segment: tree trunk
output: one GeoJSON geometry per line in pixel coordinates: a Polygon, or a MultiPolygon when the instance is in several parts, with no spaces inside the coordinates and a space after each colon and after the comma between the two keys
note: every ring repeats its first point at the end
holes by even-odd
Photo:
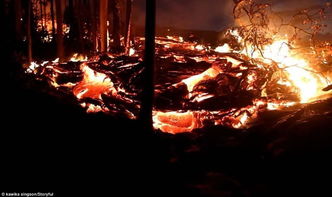
{"type": "Polygon", "coordinates": [[[89,8],[88,12],[89,26],[88,26],[90,35],[89,33],[90,40],[92,40],[92,49],[93,51],[97,51],[97,30],[96,13],[95,9],[96,9],[95,3],[96,5],[96,1],[88,1],[88,8],[89,8]]]}
{"type": "Polygon", "coordinates": [[[44,20],[46,30],[47,32],[47,16],[46,9],[47,1],[45,0],[43,0],[43,6],[44,20]]]}
{"type": "Polygon", "coordinates": [[[56,0],[56,11],[57,29],[57,55],[59,59],[60,62],[64,61],[64,50],[63,27],[62,29],[63,23],[63,8],[64,4],[63,0],[56,0]]]}
{"type": "Polygon", "coordinates": [[[145,51],[144,62],[145,68],[143,74],[145,81],[145,85],[143,90],[142,101],[142,105],[139,117],[145,128],[146,128],[150,131],[153,131],[152,120],[152,115],[154,95],[154,75],[155,53],[155,24],[156,0],[150,0],[146,2],[146,12],[145,35],[145,51]]]}
{"type": "Polygon", "coordinates": [[[43,5],[42,0],[39,0],[40,12],[40,17],[42,28],[44,31],[44,27],[43,12],[43,7],[42,3],[43,5]]]}
{"type": "Polygon", "coordinates": [[[54,40],[55,37],[55,24],[54,9],[54,0],[50,0],[50,5],[51,3],[50,10],[51,17],[52,23],[52,36],[54,40]]]}
{"type": "Polygon", "coordinates": [[[112,33],[113,37],[113,47],[114,52],[119,52],[121,51],[120,34],[120,17],[119,4],[119,0],[112,0],[111,3],[111,8],[113,15],[113,29],[112,33]]]}
{"type": "Polygon", "coordinates": [[[64,21],[70,25],[70,30],[69,34],[70,40],[70,46],[69,48],[71,52],[80,53],[81,53],[81,49],[82,47],[80,37],[81,39],[80,31],[81,31],[79,23],[81,15],[82,10],[80,8],[80,0],[68,0],[68,8],[66,9],[64,21]]]}
{"type": "Polygon", "coordinates": [[[78,17],[77,19],[78,39],[77,37],[79,54],[83,52],[83,38],[84,32],[83,25],[84,27],[83,23],[85,15],[84,16],[85,12],[84,13],[85,8],[82,4],[82,2],[83,1],[80,0],[76,1],[76,8],[77,6],[76,12],[78,17]]]}
{"type": "Polygon", "coordinates": [[[22,33],[21,27],[22,25],[21,17],[22,19],[22,9],[21,0],[15,0],[15,19],[16,25],[15,23],[16,37],[16,41],[17,41],[21,40],[22,36],[21,37],[22,33]]]}
{"type": "MultiPolygon", "coordinates": [[[[75,22],[75,13],[76,15],[74,8],[74,4],[73,0],[67,0],[68,2],[68,8],[67,8],[65,13],[64,14],[64,21],[68,24],[70,25],[70,29],[69,36],[71,41],[74,41],[76,38],[77,40],[77,26],[75,22]]],[[[73,42],[72,45],[77,45],[75,44],[77,43],[73,42]]]]}
{"type": "Polygon", "coordinates": [[[102,52],[106,52],[107,50],[107,22],[108,4],[108,0],[100,0],[100,15],[99,19],[100,23],[100,51],[102,52]]]}
{"type": "Polygon", "coordinates": [[[32,11],[32,5],[31,0],[28,0],[27,17],[27,33],[28,49],[28,61],[29,63],[32,62],[32,44],[31,27],[32,11]]]}
{"type": "Polygon", "coordinates": [[[130,41],[131,29],[131,25],[132,9],[132,0],[127,0],[126,11],[126,23],[125,40],[125,52],[128,56],[129,55],[130,47],[130,41]]]}

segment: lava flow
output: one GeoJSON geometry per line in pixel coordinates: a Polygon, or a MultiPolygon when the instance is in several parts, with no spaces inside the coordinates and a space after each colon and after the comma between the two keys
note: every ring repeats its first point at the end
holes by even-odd
{"type": "MultiPolygon", "coordinates": [[[[213,125],[222,125],[237,129],[248,128],[256,123],[262,112],[272,110],[282,110],[320,99],[324,96],[332,96],[321,90],[329,85],[332,75],[328,70],[324,72],[311,65],[313,60],[294,53],[284,40],[276,40],[271,44],[265,46],[263,51],[254,53],[249,56],[245,50],[236,50],[231,48],[229,44],[225,44],[214,49],[210,46],[205,46],[192,42],[186,41],[181,37],[156,37],[156,61],[155,102],[153,114],[153,128],[169,133],[191,132],[195,129],[213,125]]],[[[144,38],[136,38],[135,45],[130,51],[130,56],[107,54],[94,56],[88,59],[77,54],[66,63],[61,63],[57,61],[43,62],[39,64],[33,62],[27,69],[27,73],[35,75],[37,79],[46,80],[51,86],[71,93],[75,95],[79,104],[89,112],[102,112],[112,114],[120,114],[133,119],[137,118],[141,103],[142,81],[141,74],[144,69],[142,59],[144,38]]],[[[232,32],[235,36],[237,32],[232,32]]]]}

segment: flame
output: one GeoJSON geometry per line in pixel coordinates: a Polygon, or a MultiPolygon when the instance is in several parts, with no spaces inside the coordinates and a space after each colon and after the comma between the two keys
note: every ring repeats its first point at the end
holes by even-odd
{"type": "Polygon", "coordinates": [[[325,87],[321,85],[321,82],[319,78],[308,71],[304,70],[303,68],[295,67],[291,67],[286,69],[286,70],[288,74],[289,78],[298,89],[299,89],[300,93],[301,103],[306,103],[310,101],[316,97],[321,95],[324,94],[321,90],[325,87]]]}
{"type": "Polygon", "coordinates": [[[129,56],[133,56],[135,53],[136,52],[135,49],[131,48],[129,50],[129,56]]]}
{"type": "Polygon", "coordinates": [[[180,37],[176,36],[166,36],[168,39],[173,40],[179,42],[184,42],[184,41],[183,37],[179,36],[180,37]]]}
{"type": "MultiPolygon", "coordinates": [[[[237,30],[229,30],[228,34],[232,35],[237,41],[247,47],[238,52],[241,54],[262,60],[263,62],[268,64],[272,64],[272,61],[277,63],[279,68],[283,70],[286,74],[288,78],[288,82],[283,83],[288,86],[292,86],[297,89],[301,104],[309,102],[316,100],[314,99],[327,93],[321,90],[328,85],[326,81],[319,71],[315,69],[315,65],[311,65],[310,60],[310,55],[305,56],[304,54],[298,55],[294,49],[290,47],[288,37],[287,39],[287,34],[282,38],[274,38],[274,41],[270,44],[265,45],[261,51],[257,50],[250,54],[247,53],[254,47],[252,46],[248,46],[244,44],[244,39],[242,38],[237,30]]],[[[228,43],[224,45],[217,47],[214,51],[224,53],[230,51],[228,43]]],[[[326,52],[322,55],[326,58],[326,52]]]]}
{"type": "Polygon", "coordinates": [[[205,49],[206,48],[202,45],[197,45],[195,48],[196,50],[201,51],[205,49]]]}
{"type": "Polygon", "coordinates": [[[78,62],[87,61],[88,60],[87,56],[81,55],[77,53],[75,53],[70,59],[70,61],[74,62],[78,62]]]}
{"type": "Polygon", "coordinates": [[[293,54],[288,44],[287,40],[278,40],[274,42],[269,46],[266,46],[263,53],[267,63],[269,58],[270,59],[278,63],[279,68],[283,69],[286,73],[291,84],[297,88],[299,92],[300,102],[305,103],[312,101],[316,97],[325,94],[322,90],[326,85],[323,81],[323,77],[316,73],[319,73],[314,68],[310,66],[308,62],[305,58],[299,57],[293,54]]]}
{"type": "Polygon", "coordinates": [[[281,101],[270,101],[272,102],[268,102],[267,105],[267,109],[272,111],[275,110],[279,110],[285,108],[291,107],[297,104],[295,103],[297,102],[281,101]]]}
{"type": "MultiPolygon", "coordinates": [[[[328,85],[326,81],[322,75],[314,67],[314,65],[310,65],[310,56],[304,57],[299,55],[295,53],[295,51],[290,48],[289,43],[287,39],[275,39],[275,41],[268,45],[264,46],[263,51],[255,51],[251,54],[247,54],[247,50],[237,51],[241,54],[248,56],[255,59],[259,59],[267,64],[272,64],[272,62],[276,62],[278,67],[283,70],[288,78],[288,81],[279,80],[277,84],[289,86],[297,89],[301,104],[309,102],[316,100],[314,99],[327,93],[321,90],[328,85]]],[[[220,46],[215,49],[216,52],[221,52],[221,53],[230,51],[228,44],[223,45],[225,46],[220,46]]],[[[243,40],[237,31],[229,31],[229,33],[235,37],[239,42],[243,42],[243,40]]],[[[247,46],[248,49],[252,48],[251,46],[247,46]]]]}
{"type": "Polygon", "coordinates": [[[227,53],[231,52],[231,50],[230,46],[226,43],[224,45],[216,47],[214,51],[220,53],[227,53]]]}
{"type": "MultiPolygon", "coordinates": [[[[50,19],[39,19],[38,21],[37,19],[37,24],[36,31],[39,32],[43,32],[43,31],[47,33],[47,35],[45,35],[42,37],[42,41],[45,42],[50,42],[54,39],[53,36],[53,27],[52,20],[50,19]]],[[[63,35],[65,35],[69,34],[70,30],[70,26],[66,24],[64,24],[62,25],[63,35]]],[[[56,28],[57,30],[57,23],[55,18],[54,23],[54,29],[55,33],[57,33],[56,28]]]]}

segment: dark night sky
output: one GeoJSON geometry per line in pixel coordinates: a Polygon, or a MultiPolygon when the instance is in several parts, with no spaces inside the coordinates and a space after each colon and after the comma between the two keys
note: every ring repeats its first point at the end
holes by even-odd
{"type": "MultiPolygon", "coordinates": [[[[157,0],[157,24],[160,26],[175,27],[183,29],[210,30],[222,30],[233,24],[232,9],[233,11],[233,0],[157,0]]],[[[332,0],[267,0],[266,2],[271,2],[275,11],[292,11],[306,8],[319,5],[320,6],[324,5],[332,0]]],[[[134,0],[134,9],[135,23],[144,24],[144,10],[145,0],[134,0]]],[[[332,29],[332,17],[330,14],[328,23],[329,29],[332,29]]],[[[332,12],[331,7],[328,11],[332,12]]]]}

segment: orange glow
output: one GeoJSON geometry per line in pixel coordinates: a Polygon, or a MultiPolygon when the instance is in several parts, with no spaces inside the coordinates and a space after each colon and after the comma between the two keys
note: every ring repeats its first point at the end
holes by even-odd
{"type": "Polygon", "coordinates": [[[112,94],[116,94],[117,92],[113,85],[113,84],[110,78],[108,78],[105,74],[96,72],[90,68],[85,64],[81,64],[81,70],[83,71],[84,75],[83,79],[78,85],[74,87],[73,92],[75,96],[79,99],[85,98],[88,97],[88,98],[101,99],[101,95],[110,93],[112,94]]]}
{"type": "Polygon", "coordinates": [[[77,53],[75,53],[70,59],[70,61],[74,62],[78,62],[87,61],[88,60],[87,56],[81,55],[77,53]]]}
{"type": "MultiPolygon", "coordinates": [[[[260,112],[278,110],[291,110],[303,103],[315,101],[320,96],[328,93],[321,90],[328,85],[328,81],[316,69],[309,56],[304,54],[298,55],[287,43],[287,39],[277,39],[270,44],[263,47],[262,51],[257,51],[248,55],[246,50],[236,51],[227,43],[214,49],[210,46],[186,41],[181,37],[171,36],[165,38],[156,38],[157,54],[161,59],[166,59],[172,63],[202,62],[209,68],[202,72],[193,71],[191,75],[183,77],[173,84],[169,83],[166,88],[177,88],[185,84],[189,94],[183,94],[183,108],[170,111],[153,110],[153,128],[172,134],[187,132],[202,128],[208,125],[218,125],[238,129],[245,129],[255,124],[259,120],[260,112]],[[233,92],[235,96],[229,98],[237,98],[237,89],[246,94],[251,94],[256,97],[244,98],[244,103],[237,107],[226,102],[214,111],[205,110],[205,104],[211,100],[217,103],[233,92]],[[267,73],[272,66],[283,74],[273,73],[272,88],[267,85],[267,73]],[[207,80],[206,84],[202,83],[202,90],[194,87],[207,80]],[[220,88],[214,92],[213,87],[220,88]],[[190,108],[194,105],[199,105],[198,107],[190,108]],[[288,92],[292,94],[287,97],[288,92]]],[[[100,55],[88,58],[80,54],[74,54],[69,61],[79,63],[71,64],[81,68],[75,67],[74,71],[66,69],[67,63],[60,63],[58,58],[52,62],[46,61],[41,63],[31,62],[26,69],[26,73],[46,75],[49,83],[56,88],[64,87],[73,93],[88,113],[105,112],[111,113],[119,109],[131,119],[135,119],[137,114],[123,107],[119,107],[105,102],[102,94],[119,100],[124,103],[130,103],[139,109],[141,104],[135,100],[136,92],[132,93],[117,83],[114,84],[108,73],[94,68],[100,60],[100,55]],[[69,82],[61,82],[56,78],[68,73],[79,76],[81,81],[69,82]],[[130,97],[121,97],[124,95],[130,95],[130,97]],[[89,103],[91,99],[96,102],[89,103]]],[[[142,61],[142,45],[137,45],[129,50],[129,56],[134,57],[142,61]]],[[[120,68],[130,69],[132,65],[139,65],[138,60],[137,63],[127,63],[120,68]]],[[[231,32],[239,42],[243,41],[237,31],[231,32]]],[[[119,55],[107,53],[108,58],[113,59],[119,55]]],[[[327,72],[326,78],[332,80],[332,72],[327,72]]],[[[157,88],[161,86],[156,86],[156,92],[162,93],[162,89],[157,88]]],[[[138,41],[144,41],[144,38],[137,38],[138,41]]],[[[328,59],[326,51],[323,56],[328,59]]],[[[102,66],[107,66],[107,62],[102,66]]]]}
{"type": "Polygon", "coordinates": [[[292,51],[286,43],[288,42],[284,40],[278,40],[271,45],[266,47],[264,51],[264,57],[275,61],[279,63],[279,68],[284,69],[286,73],[291,84],[297,88],[300,98],[300,103],[306,103],[312,101],[316,97],[317,97],[327,93],[321,91],[326,85],[321,75],[317,74],[318,72],[314,68],[310,66],[308,62],[305,58],[297,57],[296,55],[292,55],[292,51]]]}
{"type": "Polygon", "coordinates": [[[155,129],[159,129],[165,132],[173,134],[187,132],[189,132],[196,128],[200,128],[202,126],[199,120],[196,116],[197,116],[194,112],[188,111],[190,112],[162,112],[158,111],[153,113],[153,125],[155,129]]]}
{"type": "MultiPolygon", "coordinates": [[[[52,20],[50,19],[46,20],[44,19],[40,19],[38,20],[37,21],[37,29],[35,29],[39,32],[40,32],[44,31],[47,32],[47,36],[43,37],[42,41],[45,42],[51,42],[53,39],[53,29],[52,20]]],[[[70,26],[66,24],[64,24],[62,26],[64,36],[70,32],[70,26]]],[[[56,34],[57,30],[56,32],[57,27],[57,23],[55,19],[54,21],[54,30],[56,34]]]]}
{"type": "MultiPolygon", "coordinates": [[[[314,99],[327,93],[321,90],[328,85],[324,79],[314,67],[316,65],[310,65],[310,56],[300,56],[297,54],[289,47],[287,39],[276,39],[272,44],[264,46],[263,51],[256,51],[250,54],[251,55],[247,54],[247,50],[243,49],[240,53],[254,58],[259,59],[267,64],[271,64],[272,61],[276,62],[279,68],[285,71],[285,73],[288,77],[288,81],[278,81],[279,84],[283,83],[285,85],[294,87],[297,91],[300,98],[300,103],[305,103],[310,102],[316,100],[314,99]]],[[[239,42],[243,42],[243,40],[236,31],[230,31],[233,36],[238,39],[239,42]]],[[[247,46],[248,49],[252,48],[251,46],[247,46]]]]}
{"type": "Polygon", "coordinates": [[[135,49],[131,48],[129,50],[129,56],[133,56],[135,53],[136,52],[135,49]]]}
{"type": "Polygon", "coordinates": [[[227,43],[222,46],[218,46],[216,49],[215,47],[215,52],[223,53],[227,53],[231,52],[231,48],[230,47],[227,43]]]}
{"type": "Polygon", "coordinates": [[[215,78],[218,74],[222,72],[222,70],[215,66],[212,66],[212,67],[200,74],[196,75],[195,75],[184,80],[182,80],[187,86],[189,92],[192,92],[195,85],[201,81],[204,80],[215,78]]]}

